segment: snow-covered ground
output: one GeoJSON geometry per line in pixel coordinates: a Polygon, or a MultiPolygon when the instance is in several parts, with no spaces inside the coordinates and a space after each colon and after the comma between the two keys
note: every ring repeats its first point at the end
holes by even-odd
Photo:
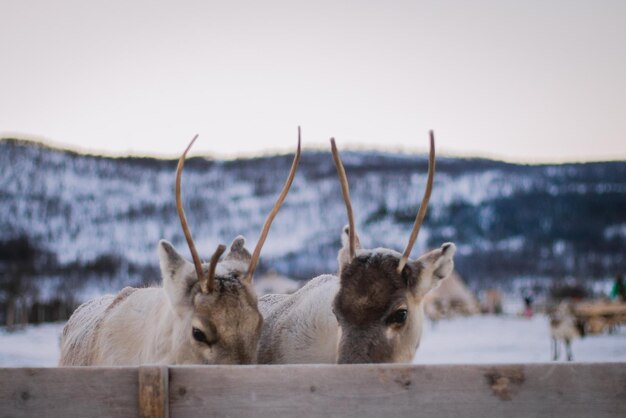
{"type": "MultiPolygon", "coordinates": [[[[543,315],[536,315],[531,319],[513,315],[501,316],[478,316],[454,319],[425,325],[421,343],[414,362],[420,364],[465,363],[522,363],[545,362],[551,360],[551,344],[547,317],[543,315]]],[[[606,334],[591,336],[573,341],[572,346],[574,360],[582,362],[626,362],[626,327],[621,327],[616,334],[610,335],[606,334]]],[[[564,356],[564,347],[560,347],[562,361],[564,356]]]]}
{"type": "MultiPolygon", "coordinates": [[[[493,316],[480,316],[441,321],[436,324],[426,323],[422,341],[415,360],[416,364],[469,363],[518,363],[545,362],[550,360],[550,342],[547,316],[537,315],[531,319],[510,315],[497,317],[493,316]]],[[[22,330],[10,333],[0,328],[0,367],[53,366],[57,364],[59,353],[58,341],[64,324],[59,323],[27,327],[22,330]]],[[[626,362],[626,327],[622,327],[616,334],[592,336],[573,342],[574,360],[582,362],[626,362]]]]}
{"type": "Polygon", "coordinates": [[[39,325],[29,326],[23,329],[12,332],[8,332],[5,328],[0,328],[0,367],[51,367],[56,366],[59,358],[59,339],[63,329],[64,323],[52,323],[39,325]]]}

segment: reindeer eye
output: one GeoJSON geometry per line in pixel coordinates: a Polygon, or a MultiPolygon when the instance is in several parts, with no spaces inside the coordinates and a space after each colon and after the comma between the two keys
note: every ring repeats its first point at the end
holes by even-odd
{"type": "Polygon", "coordinates": [[[195,340],[202,343],[209,345],[206,335],[204,332],[197,328],[193,327],[192,330],[192,335],[195,340]]]}
{"type": "Polygon", "coordinates": [[[386,322],[390,325],[397,324],[402,324],[406,321],[408,314],[408,313],[407,309],[399,309],[392,314],[388,317],[386,322]]]}

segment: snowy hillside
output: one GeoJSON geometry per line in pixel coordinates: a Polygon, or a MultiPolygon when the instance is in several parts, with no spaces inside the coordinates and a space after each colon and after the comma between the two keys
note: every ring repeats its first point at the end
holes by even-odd
{"type": "MultiPolygon", "coordinates": [[[[169,240],[184,254],[188,253],[174,208],[174,161],[145,158],[108,158],[82,155],[15,140],[1,140],[0,149],[0,282],[8,282],[8,276],[35,280],[39,299],[78,289],[80,299],[128,284],[159,282],[156,242],[162,238],[169,240]]],[[[474,284],[497,280],[500,284],[515,277],[611,277],[626,265],[626,162],[530,166],[508,164],[486,160],[439,158],[435,185],[428,216],[412,255],[452,240],[460,247],[456,265],[463,278],[474,284]]],[[[228,243],[240,233],[248,239],[248,247],[254,247],[260,228],[288,173],[292,155],[228,161],[193,158],[187,162],[183,178],[183,196],[187,214],[200,254],[208,257],[219,242],[228,243]]],[[[302,279],[324,272],[335,271],[340,229],[347,221],[335,170],[329,152],[305,152],[294,185],[272,228],[262,254],[261,270],[270,269],[302,279]]],[[[363,246],[404,248],[423,191],[427,168],[426,156],[357,152],[343,152],[358,228],[363,246]]]]}

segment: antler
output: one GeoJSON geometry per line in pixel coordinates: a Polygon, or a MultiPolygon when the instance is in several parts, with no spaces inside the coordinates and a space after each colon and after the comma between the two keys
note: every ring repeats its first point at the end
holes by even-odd
{"type": "Polygon", "coordinates": [[[226,246],[222,244],[219,244],[211,259],[210,264],[208,275],[205,281],[200,281],[201,288],[203,287],[203,283],[206,283],[205,289],[202,290],[206,293],[211,293],[214,289],[215,285],[215,281],[214,279],[216,267],[219,259],[226,249],[226,246]]]}
{"type": "Polygon", "coordinates": [[[346,207],[349,225],[349,245],[350,257],[351,261],[355,257],[356,235],[355,227],[352,208],[349,192],[349,186],[347,178],[334,138],[331,138],[331,148],[333,157],[339,177],[344,201],[346,207]]]}
{"type": "Polygon", "coordinates": [[[271,225],[280,208],[288,193],[294,179],[297,168],[300,160],[301,152],[301,131],[299,126],[298,129],[298,141],[297,150],[286,182],[274,206],[270,212],[264,224],[256,246],[252,255],[248,271],[243,281],[250,283],[251,281],[258,263],[260,253],[265,241],[271,225]]]}
{"type": "Polygon", "coordinates": [[[204,276],[202,267],[202,263],[193,241],[182,204],[181,189],[181,180],[185,159],[188,152],[198,137],[197,133],[189,144],[179,160],[176,172],[176,183],[175,187],[176,207],[184,234],[190,250],[201,289],[205,293],[209,293],[213,291],[214,287],[214,275],[217,262],[222,253],[226,250],[226,246],[219,244],[212,257],[208,276],[204,276]]]}
{"type": "Polygon", "coordinates": [[[402,271],[406,264],[419,232],[427,211],[428,204],[432,190],[435,170],[435,154],[434,133],[431,129],[430,134],[430,146],[427,184],[421,204],[407,245],[401,258],[397,270],[399,274],[402,271]]]}

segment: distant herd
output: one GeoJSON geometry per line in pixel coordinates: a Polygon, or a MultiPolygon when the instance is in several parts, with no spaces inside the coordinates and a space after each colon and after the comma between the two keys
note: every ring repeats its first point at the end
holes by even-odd
{"type": "Polygon", "coordinates": [[[293,294],[271,294],[257,298],[253,285],[253,278],[262,248],[274,219],[287,195],[295,176],[301,157],[301,137],[298,129],[298,146],[287,180],[263,227],[255,249],[250,253],[242,236],[235,237],[229,247],[219,245],[208,262],[202,262],[195,247],[182,204],[181,178],[186,157],[197,136],[190,143],[180,158],[176,172],[175,201],[182,228],[192,256],[192,262],[185,260],[169,242],[162,240],[157,244],[162,278],[162,287],[125,288],[115,295],[108,295],[86,302],[75,311],[65,326],[61,339],[60,366],[125,366],[145,364],[214,364],[361,363],[411,362],[419,345],[422,331],[424,296],[452,273],[455,244],[447,243],[413,260],[410,255],[425,217],[434,181],[435,167],[434,135],[431,130],[427,185],[407,245],[402,253],[386,248],[365,249],[361,247],[355,225],[347,178],[335,141],[331,139],[332,156],[336,167],[347,212],[347,225],[340,231],[342,246],[339,250],[337,273],[315,277],[293,294]]]}

